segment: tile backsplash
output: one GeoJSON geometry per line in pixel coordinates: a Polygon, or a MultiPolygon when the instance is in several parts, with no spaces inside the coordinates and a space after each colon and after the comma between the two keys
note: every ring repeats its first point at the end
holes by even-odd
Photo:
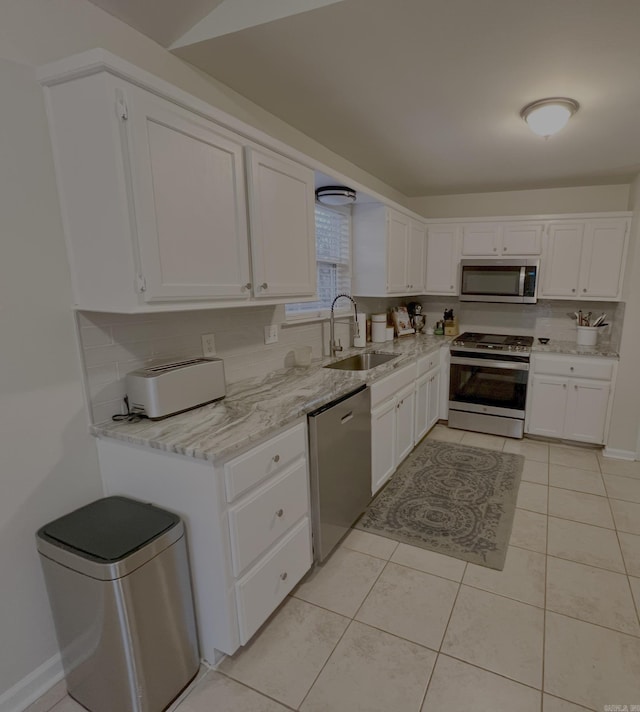
{"type": "MultiPolygon", "coordinates": [[[[124,380],[127,373],[157,360],[202,355],[201,335],[213,333],[215,338],[216,355],[224,359],[226,380],[228,384],[249,377],[262,375],[293,364],[293,347],[306,344],[312,348],[312,358],[321,358],[327,330],[321,322],[313,322],[285,324],[284,306],[258,306],[241,308],[131,315],[93,312],[77,312],[77,324],[92,423],[108,421],[114,414],[123,412],[125,391],[124,380]],[[278,324],[278,343],[264,345],[264,326],[278,324]]],[[[336,333],[346,342],[345,326],[338,324],[336,333]]]]}
{"type": "MultiPolygon", "coordinates": [[[[300,345],[311,346],[313,359],[318,359],[327,352],[328,332],[327,322],[285,323],[284,306],[257,306],[252,307],[131,315],[91,312],[77,312],[77,324],[92,422],[100,423],[123,411],[124,381],[126,373],[157,360],[202,354],[201,335],[214,333],[217,355],[224,359],[226,380],[229,384],[249,377],[260,376],[293,364],[293,348],[300,345]],[[278,324],[278,343],[264,345],[264,326],[278,324]]],[[[624,303],[601,302],[540,301],[534,305],[460,303],[457,298],[419,297],[414,300],[421,303],[429,326],[441,318],[445,308],[453,308],[458,317],[460,330],[517,333],[571,341],[576,337],[575,325],[566,314],[580,308],[598,315],[605,310],[610,326],[603,330],[600,341],[609,343],[615,351],[619,347],[624,311],[624,303]]],[[[359,310],[368,314],[385,311],[408,300],[381,298],[357,298],[359,310]]],[[[336,323],[336,334],[345,344],[349,339],[348,324],[336,323]]]]}
{"type": "MultiPolygon", "coordinates": [[[[610,345],[613,351],[619,349],[625,304],[610,302],[581,302],[558,300],[540,300],[534,305],[461,302],[455,297],[417,297],[414,301],[422,304],[427,326],[433,326],[437,320],[442,319],[444,310],[452,307],[458,319],[460,332],[469,331],[508,333],[528,335],[536,337],[547,337],[553,340],[576,341],[576,324],[567,314],[582,309],[585,314],[591,311],[594,317],[604,312],[608,315],[606,321],[610,326],[603,327],[599,343],[610,345]]],[[[358,298],[358,309],[367,312],[383,312],[402,302],[413,301],[407,300],[376,298],[358,298]]]]}

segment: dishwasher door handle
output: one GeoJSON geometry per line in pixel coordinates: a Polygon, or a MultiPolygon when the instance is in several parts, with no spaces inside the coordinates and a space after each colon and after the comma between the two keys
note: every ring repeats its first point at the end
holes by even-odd
{"type": "Polygon", "coordinates": [[[341,424],[345,424],[346,423],[353,418],[353,411],[350,411],[350,412],[344,415],[341,419],[341,424]]]}

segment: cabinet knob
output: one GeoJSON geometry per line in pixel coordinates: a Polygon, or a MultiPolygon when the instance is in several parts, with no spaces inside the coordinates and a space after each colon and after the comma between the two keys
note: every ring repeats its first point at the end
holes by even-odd
{"type": "Polygon", "coordinates": [[[566,389],[567,385],[565,384],[563,384],[563,389],[566,389]]]}
{"type": "Polygon", "coordinates": [[[250,283],[246,283],[243,288],[246,290],[250,290],[252,286],[252,284],[250,283]]]}
{"type": "Polygon", "coordinates": [[[454,289],[454,285],[450,285],[450,289],[454,290],[452,289],[454,289]]]}
{"type": "Polygon", "coordinates": [[[276,511],[276,516],[280,518],[283,516],[284,512],[282,508],[276,511]]]}
{"type": "Polygon", "coordinates": [[[280,457],[279,454],[277,454],[272,457],[274,458],[272,458],[275,463],[278,463],[280,461],[280,457]]]}
{"type": "Polygon", "coordinates": [[[288,576],[287,572],[284,572],[280,574],[280,579],[284,581],[286,580],[288,576]]]}
{"type": "Polygon", "coordinates": [[[572,371],[574,371],[574,366],[570,366],[570,371],[574,372],[572,371]]]}
{"type": "Polygon", "coordinates": [[[507,251],[507,247],[503,247],[503,251],[507,252],[505,251],[507,251]]]}
{"type": "Polygon", "coordinates": [[[577,390],[578,390],[578,388],[577,384],[574,384],[574,389],[577,390]]]}
{"type": "Polygon", "coordinates": [[[262,290],[266,290],[268,288],[268,284],[265,282],[263,282],[260,286],[260,287],[262,290]]]}
{"type": "Polygon", "coordinates": [[[582,289],[583,293],[586,293],[587,291],[587,289],[585,288],[582,289]]]}
{"type": "Polygon", "coordinates": [[[576,289],[574,288],[573,287],[571,291],[574,293],[576,292],[576,289]]]}

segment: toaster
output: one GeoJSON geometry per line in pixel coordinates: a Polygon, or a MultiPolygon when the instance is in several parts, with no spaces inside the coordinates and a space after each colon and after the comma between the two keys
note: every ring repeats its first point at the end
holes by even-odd
{"type": "Polygon", "coordinates": [[[171,361],[130,372],[126,376],[125,384],[131,411],[142,413],[151,419],[160,419],[225,397],[226,389],[223,360],[215,357],[197,357],[188,359],[171,361]]]}

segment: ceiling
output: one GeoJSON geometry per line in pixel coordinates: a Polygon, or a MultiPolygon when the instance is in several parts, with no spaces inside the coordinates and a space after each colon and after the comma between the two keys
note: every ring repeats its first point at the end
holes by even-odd
{"type": "Polygon", "coordinates": [[[234,4],[249,6],[258,0],[161,0],[93,0],[174,52],[306,134],[408,196],[626,183],[640,172],[640,39],[640,4],[639,0],[356,0],[315,2],[295,0],[305,11],[275,19],[234,31],[180,47],[180,36],[190,37],[185,27],[206,16],[210,26],[215,26],[215,13],[234,4]],[[532,134],[518,115],[521,108],[531,101],[548,96],[569,96],[582,105],[565,130],[546,140],[532,134]],[[130,16],[137,7],[136,23],[121,16],[125,8],[130,16]],[[171,20],[160,33],[162,15],[171,20]],[[172,21],[179,30],[166,32],[172,21]],[[176,20],[178,6],[185,14],[176,20]]]}

